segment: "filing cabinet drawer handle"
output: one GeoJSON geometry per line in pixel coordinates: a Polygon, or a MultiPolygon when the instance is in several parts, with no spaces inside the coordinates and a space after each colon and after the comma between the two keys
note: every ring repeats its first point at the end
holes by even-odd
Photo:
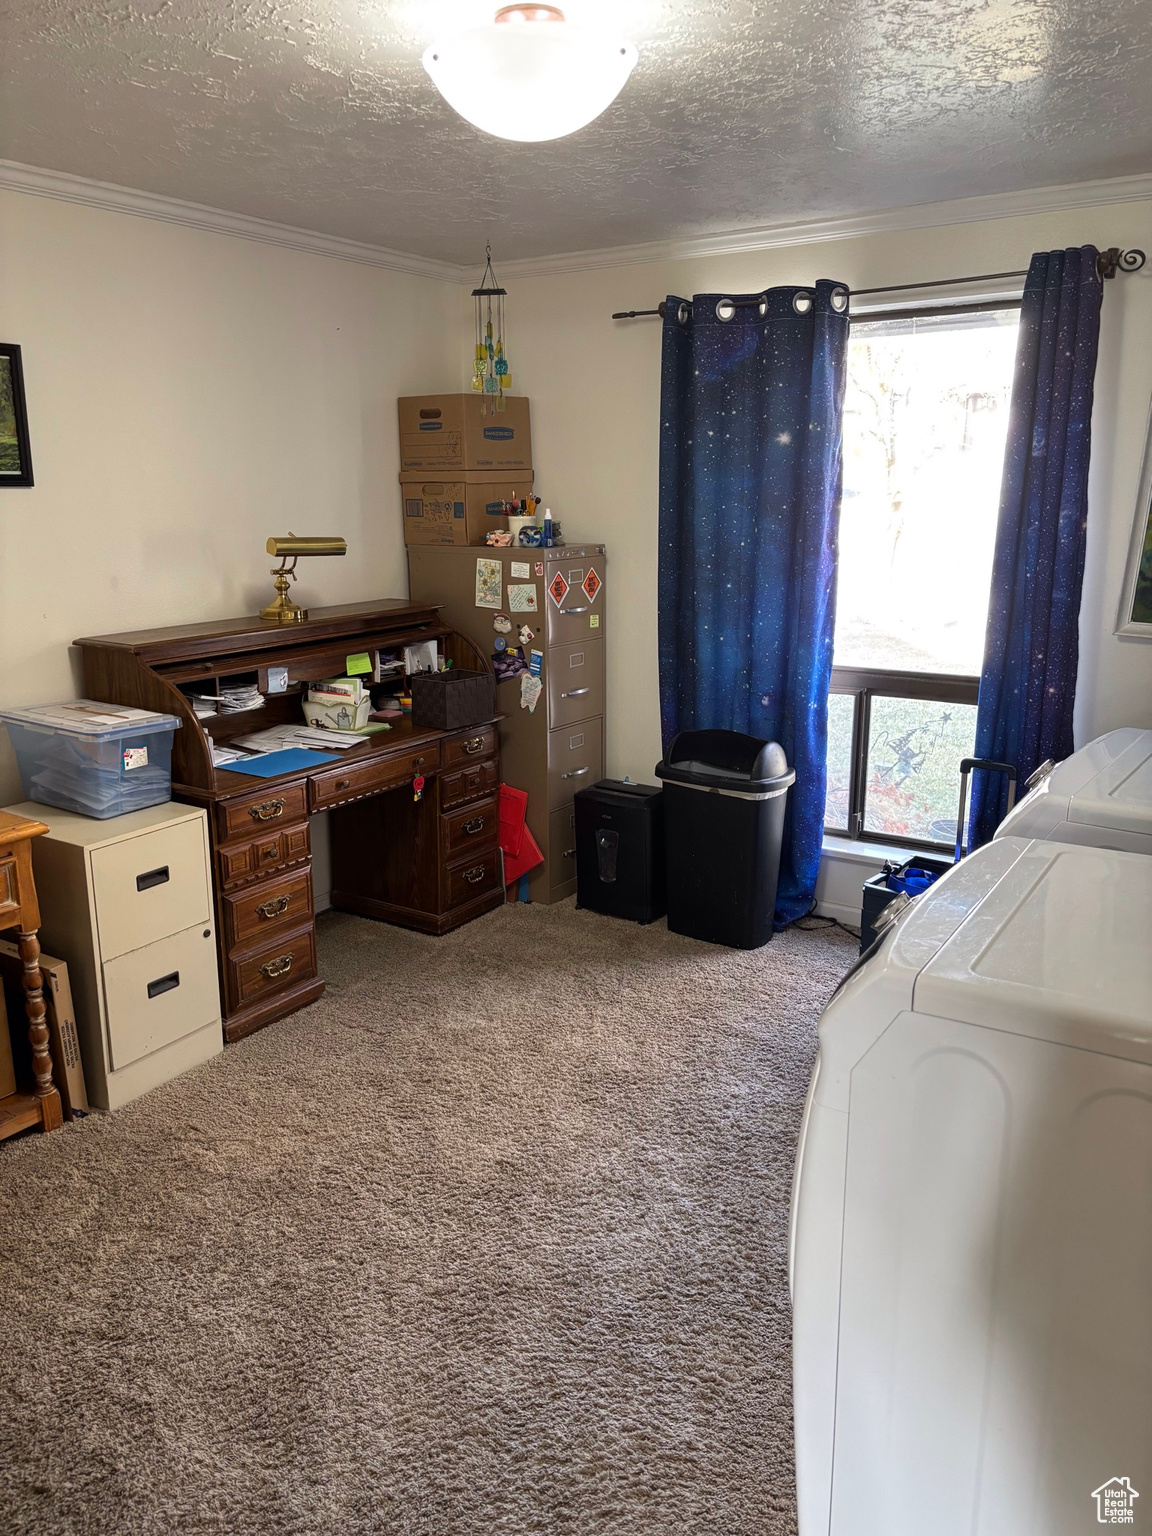
{"type": "Polygon", "coordinates": [[[562,698],[576,697],[587,694],[591,691],[591,687],[584,687],[568,691],[561,694],[562,698]]]}
{"type": "Polygon", "coordinates": [[[578,614],[588,611],[588,605],[577,606],[564,608],[559,610],[561,614],[578,614]]]}
{"type": "Polygon", "coordinates": [[[254,820],[265,821],[277,818],[283,814],[286,802],[283,798],[279,798],[266,801],[248,808],[249,814],[254,820]]]}
{"type": "Polygon", "coordinates": [[[288,911],[291,900],[291,894],[287,893],[275,899],[271,899],[257,906],[256,912],[263,919],[271,919],[282,915],[288,911]]]}
{"type": "Polygon", "coordinates": [[[566,780],[575,777],[587,774],[590,770],[588,766],[585,766],[569,772],[562,775],[562,779],[566,780]]]}
{"type": "Polygon", "coordinates": [[[147,997],[152,999],[178,987],[180,983],[180,976],[179,971],[174,971],[147,984],[147,997]]]}
{"type": "Polygon", "coordinates": [[[484,865],[479,865],[465,872],[463,878],[469,883],[477,883],[483,879],[486,871],[484,865]]]}
{"type": "Polygon", "coordinates": [[[470,739],[462,745],[464,752],[470,755],[476,754],[484,749],[484,739],[482,736],[470,739]]]}
{"type": "Polygon", "coordinates": [[[481,831],[485,825],[485,819],[482,815],[471,819],[463,824],[463,830],[468,835],[473,835],[481,831]]]}
{"type": "Polygon", "coordinates": [[[139,893],[168,882],[170,878],[170,871],[168,866],[164,866],[142,873],[136,877],[136,887],[139,893]]]}
{"type": "Polygon", "coordinates": [[[260,973],[269,979],[276,979],[287,974],[292,968],[292,954],[282,956],[275,960],[267,962],[260,967],[260,973]]]}
{"type": "Polygon", "coordinates": [[[575,859],[577,851],[574,847],[563,851],[562,857],[566,859],[575,859]]]}

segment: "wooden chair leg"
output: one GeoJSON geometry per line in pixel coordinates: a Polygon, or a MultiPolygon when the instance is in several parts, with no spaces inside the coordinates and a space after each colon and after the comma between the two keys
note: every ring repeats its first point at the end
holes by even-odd
{"type": "Polygon", "coordinates": [[[62,1125],[62,1108],[59,1094],[53,1083],[46,1008],[43,996],[39,959],[41,951],[36,931],[19,932],[18,941],[19,955],[23,965],[22,983],[25,995],[25,1009],[28,1021],[28,1035],[32,1052],[32,1067],[35,1080],[34,1095],[40,1103],[42,1127],[46,1132],[62,1125]]]}

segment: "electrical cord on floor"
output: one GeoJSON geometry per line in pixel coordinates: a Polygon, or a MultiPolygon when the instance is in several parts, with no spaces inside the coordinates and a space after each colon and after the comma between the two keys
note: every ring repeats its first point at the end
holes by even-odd
{"type": "Polygon", "coordinates": [[[795,921],[792,926],[802,931],[824,931],[831,928],[837,928],[858,943],[860,939],[860,931],[831,918],[811,914],[806,917],[795,921]]]}

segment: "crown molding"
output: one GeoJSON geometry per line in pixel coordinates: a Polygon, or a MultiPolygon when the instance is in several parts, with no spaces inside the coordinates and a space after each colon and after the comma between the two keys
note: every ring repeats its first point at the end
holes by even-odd
{"type": "Polygon", "coordinates": [[[917,205],[828,219],[751,227],[697,237],[500,261],[501,278],[557,275],[612,267],[733,255],[781,247],[819,243],[871,235],[955,225],[1152,199],[1152,173],[917,205]]]}
{"type": "Polygon", "coordinates": [[[412,275],[455,283],[465,282],[464,268],[455,264],[265,220],[168,197],[0,159],[0,188],[140,217],[412,275]]]}
{"type": "MultiPolygon", "coordinates": [[[[1152,199],[1152,173],[995,194],[819,220],[756,226],[702,236],[500,261],[500,274],[518,278],[558,275],[621,266],[707,258],[861,237],[1152,199]]],[[[474,274],[464,266],[116,185],[0,159],[0,189],[75,203],[412,275],[470,286],[474,274]]]]}

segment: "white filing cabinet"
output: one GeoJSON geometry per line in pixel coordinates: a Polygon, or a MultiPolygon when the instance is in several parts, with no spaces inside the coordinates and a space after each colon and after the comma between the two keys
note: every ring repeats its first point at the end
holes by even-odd
{"type": "Polygon", "coordinates": [[[34,870],[42,914],[41,945],[68,963],[90,1103],[112,1110],[223,1049],[205,811],[173,802],[101,821],[29,802],[11,809],[47,824],[49,832],[35,841],[34,870]]]}

